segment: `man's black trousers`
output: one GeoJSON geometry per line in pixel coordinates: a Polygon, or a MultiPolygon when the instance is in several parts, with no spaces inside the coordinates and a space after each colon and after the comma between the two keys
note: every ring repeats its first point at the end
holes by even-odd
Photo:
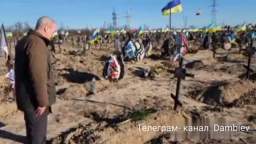
{"type": "Polygon", "coordinates": [[[44,112],[41,116],[37,117],[35,111],[36,110],[28,110],[24,111],[24,116],[26,128],[27,139],[27,143],[30,144],[44,144],[46,143],[47,125],[48,112],[44,112]]]}

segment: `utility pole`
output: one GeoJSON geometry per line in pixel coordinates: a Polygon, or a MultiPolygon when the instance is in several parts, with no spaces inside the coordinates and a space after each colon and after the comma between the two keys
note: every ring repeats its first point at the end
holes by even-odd
{"type": "Polygon", "coordinates": [[[113,24],[113,28],[116,29],[117,29],[117,14],[114,9],[112,15],[113,24]]]}
{"type": "Polygon", "coordinates": [[[188,17],[187,16],[183,16],[183,21],[184,27],[186,30],[188,23],[188,17]]]}
{"type": "Polygon", "coordinates": [[[212,3],[211,8],[212,8],[211,12],[212,16],[211,23],[212,24],[216,25],[217,23],[217,5],[216,0],[212,0],[212,3]]]}
{"type": "Polygon", "coordinates": [[[127,11],[127,15],[125,16],[126,20],[126,23],[128,30],[131,26],[131,14],[130,16],[129,11],[127,11]]]}

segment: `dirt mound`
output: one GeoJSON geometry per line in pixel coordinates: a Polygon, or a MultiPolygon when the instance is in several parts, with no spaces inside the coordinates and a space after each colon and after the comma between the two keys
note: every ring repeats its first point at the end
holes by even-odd
{"type": "Polygon", "coordinates": [[[232,104],[232,106],[239,107],[246,105],[256,105],[256,89],[254,89],[242,95],[240,98],[235,100],[232,104]]]}
{"type": "Polygon", "coordinates": [[[13,102],[14,100],[14,98],[11,85],[10,81],[8,79],[7,80],[5,76],[0,76],[0,83],[1,81],[0,86],[0,103],[3,102],[13,102]]]}
{"type": "MultiPolygon", "coordinates": [[[[130,118],[119,121],[110,127],[107,121],[99,121],[96,123],[91,123],[85,125],[81,124],[76,127],[71,129],[64,133],[57,139],[52,140],[52,143],[60,143],[62,142],[70,144],[76,143],[80,144],[81,143],[91,144],[96,143],[104,143],[108,144],[117,143],[123,143],[127,144],[132,143],[159,144],[173,144],[171,143],[180,144],[189,144],[206,143],[215,144],[219,143],[224,144],[240,144],[241,142],[250,143],[254,140],[252,136],[247,137],[241,133],[223,132],[222,133],[214,132],[212,128],[214,124],[228,124],[232,122],[232,119],[222,117],[226,114],[215,112],[210,112],[212,113],[205,112],[199,109],[192,109],[186,111],[183,113],[178,113],[171,110],[169,111],[158,111],[142,119],[137,120],[133,122],[130,118]],[[209,130],[205,131],[184,131],[183,128],[186,127],[191,127],[205,126],[209,126],[209,130]],[[141,126],[158,126],[158,130],[154,131],[152,130],[146,131],[148,130],[142,131],[141,126]],[[165,126],[176,126],[178,127],[177,131],[166,131],[165,126]]],[[[144,129],[150,129],[149,127],[144,129]]]]}
{"type": "Polygon", "coordinates": [[[243,64],[222,64],[220,65],[216,65],[215,70],[216,70],[230,74],[234,75],[238,75],[243,73],[247,70],[245,69],[243,64]]]}
{"type": "Polygon", "coordinates": [[[190,89],[186,95],[209,105],[230,106],[236,106],[251,105],[255,103],[255,96],[253,93],[255,90],[256,85],[252,82],[248,81],[237,80],[239,81],[215,81],[211,82],[206,85],[204,83],[196,82],[192,85],[190,89]]]}
{"type": "Polygon", "coordinates": [[[199,142],[194,142],[189,140],[185,140],[178,142],[180,141],[174,141],[171,139],[170,138],[170,134],[164,134],[157,138],[153,139],[149,142],[145,143],[148,144],[198,144],[200,143],[205,144],[203,143],[212,144],[240,144],[245,142],[242,140],[238,141],[230,140],[213,140],[215,139],[201,141],[199,142]]]}
{"type": "Polygon", "coordinates": [[[4,102],[6,103],[1,103],[0,108],[0,118],[4,118],[18,111],[17,108],[16,104],[14,103],[8,103],[4,102]]]}
{"type": "Polygon", "coordinates": [[[189,62],[185,64],[185,67],[189,69],[197,69],[198,70],[204,68],[205,66],[201,60],[196,60],[189,62]]]}
{"type": "MultiPolygon", "coordinates": [[[[167,112],[166,110],[166,112],[153,114],[147,117],[142,121],[140,121],[134,122],[129,119],[119,123],[117,123],[115,128],[111,127],[106,127],[106,123],[102,123],[95,125],[95,124],[83,126],[81,126],[72,130],[69,134],[62,134],[65,136],[61,136],[64,140],[59,140],[59,142],[63,142],[63,141],[70,144],[73,143],[84,143],[88,144],[99,143],[108,143],[106,144],[119,143],[127,144],[134,143],[144,143],[150,140],[151,138],[152,137],[157,136],[158,132],[145,132],[141,131],[139,127],[142,125],[173,125],[177,123],[177,122],[181,122],[183,123],[185,122],[183,117],[182,116],[171,111],[167,112]],[[136,137],[138,139],[133,139],[136,137]],[[84,141],[84,140],[88,140],[89,141],[84,141]]],[[[61,137],[59,137],[59,139],[61,139],[61,137]]],[[[51,141],[55,141],[57,140],[53,140],[51,141]]]]}

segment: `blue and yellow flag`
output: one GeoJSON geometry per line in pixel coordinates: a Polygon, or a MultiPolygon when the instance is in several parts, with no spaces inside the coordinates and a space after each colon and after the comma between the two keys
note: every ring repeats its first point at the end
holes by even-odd
{"type": "Polygon", "coordinates": [[[162,10],[162,14],[165,16],[167,16],[171,14],[179,13],[183,11],[183,8],[180,0],[173,0],[167,4],[162,10]]]}

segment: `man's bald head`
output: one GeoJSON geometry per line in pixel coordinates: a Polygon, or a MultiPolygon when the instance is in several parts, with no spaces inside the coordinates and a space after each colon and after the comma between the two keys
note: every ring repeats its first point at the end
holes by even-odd
{"type": "Polygon", "coordinates": [[[51,39],[56,31],[57,31],[57,25],[55,21],[51,18],[47,16],[44,16],[40,17],[37,21],[36,25],[35,30],[41,34],[48,39],[51,39]]]}
{"type": "Polygon", "coordinates": [[[37,30],[41,28],[45,25],[53,23],[55,23],[55,21],[51,18],[47,16],[44,16],[40,17],[37,21],[35,29],[37,30]]]}

